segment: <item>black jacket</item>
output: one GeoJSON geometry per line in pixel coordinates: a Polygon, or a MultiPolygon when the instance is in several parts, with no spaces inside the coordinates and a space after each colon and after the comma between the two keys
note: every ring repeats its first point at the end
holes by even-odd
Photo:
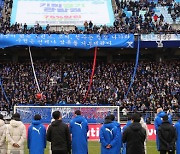
{"type": "Polygon", "coordinates": [[[177,138],[175,126],[174,128],[173,125],[170,124],[169,121],[165,121],[159,126],[158,131],[159,142],[159,148],[160,152],[162,150],[168,151],[171,150],[175,150],[175,146],[176,138],[177,138]]]}
{"type": "Polygon", "coordinates": [[[47,141],[51,142],[51,149],[54,150],[61,150],[65,151],[64,150],[68,152],[68,153],[72,153],[70,152],[71,150],[71,139],[69,129],[67,124],[66,126],[66,124],[61,121],[63,120],[55,120],[49,127],[47,131],[47,141]]]}
{"type": "Polygon", "coordinates": [[[140,123],[136,122],[133,122],[130,126],[126,128],[123,134],[122,141],[123,139],[123,143],[127,143],[126,150],[126,154],[135,154],[135,153],[139,154],[143,154],[145,153],[144,146],[144,142],[146,138],[146,130],[142,127],[140,123]]]}

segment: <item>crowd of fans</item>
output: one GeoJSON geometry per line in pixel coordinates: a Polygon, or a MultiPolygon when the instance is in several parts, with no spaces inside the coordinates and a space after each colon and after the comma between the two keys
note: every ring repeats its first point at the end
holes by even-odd
{"type": "MultiPolygon", "coordinates": [[[[37,23],[34,27],[30,27],[25,23],[16,23],[12,25],[10,23],[10,19],[12,4],[13,0],[6,0],[5,3],[4,13],[5,15],[0,18],[0,33],[6,34],[11,33],[23,33],[27,34],[38,33],[38,34],[42,33],[49,34],[56,33],[60,34],[73,33],[80,34],[95,33],[100,33],[104,34],[109,33],[137,33],[141,34],[158,33],[176,33],[174,34],[180,33],[180,31],[176,29],[173,29],[173,28],[170,24],[165,22],[163,14],[159,16],[156,15],[154,10],[157,4],[153,3],[155,2],[142,1],[136,2],[138,1],[122,1],[116,0],[117,5],[117,9],[115,10],[115,14],[116,18],[114,22],[114,26],[109,27],[105,25],[97,26],[98,25],[93,25],[93,21],[89,21],[89,24],[86,20],[84,23],[84,29],[77,27],[73,30],[68,31],[64,30],[58,31],[50,30],[50,26],[48,24],[45,29],[40,25],[37,23]],[[128,11],[132,11],[132,15],[129,17],[126,15],[125,10],[128,11]],[[140,14],[140,11],[145,11],[145,14],[143,15],[140,14]]],[[[168,11],[171,15],[173,20],[175,21],[179,16],[180,15],[179,11],[180,11],[179,7],[180,7],[179,3],[173,3],[170,1],[165,1],[161,0],[158,4],[159,5],[165,6],[169,6],[168,11]]]]}
{"type": "Polygon", "coordinates": [[[177,18],[180,18],[180,4],[178,3],[174,3],[174,5],[172,4],[171,3],[168,7],[168,13],[172,15],[171,16],[174,22],[175,22],[177,18]]]}
{"type": "Polygon", "coordinates": [[[171,15],[175,17],[173,20],[175,21],[180,15],[180,8],[179,10],[180,4],[178,3],[174,3],[166,1],[168,3],[164,3],[164,1],[159,1],[159,3],[157,4],[153,3],[155,2],[141,1],[122,1],[116,0],[117,6],[118,6],[116,10],[115,11],[116,19],[114,23],[114,26],[121,31],[128,33],[138,33],[142,34],[157,33],[179,33],[179,31],[173,28],[170,23],[165,22],[163,14],[159,16],[155,13],[155,9],[157,5],[164,6],[169,6],[169,10],[171,15]],[[131,11],[132,15],[128,17],[126,13],[127,11],[131,11]],[[140,14],[140,10],[141,11],[145,12],[142,14],[140,14]]]}
{"type": "Polygon", "coordinates": [[[4,110],[8,111],[13,109],[13,105],[18,104],[23,104],[21,105],[30,104],[41,105],[68,104],[105,105],[119,105],[121,111],[125,112],[134,111],[154,111],[161,106],[165,111],[172,112],[178,112],[180,108],[180,87],[179,83],[180,79],[180,61],[174,61],[161,63],[155,62],[141,62],[140,61],[135,80],[129,93],[125,98],[131,79],[131,75],[133,70],[134,64],[133,62],[121,62],[109,64],[101,62],[97,64],[93,81],[93,83],[86,101],[84,100],[89,84],[92,65],[90,62],[59,63],[45,62],[39,62],[35,62],[35,68],[40,89],[44,96],[42,100],[36,98],[36,94],[38,93],[37,86],[35,83],[34,77],[30,63],[3,63],[0,68],[2,85],[1,85],[0,96],[0,110],[4,110]],[[6,94],[6,98],[3,92],[3,90],[6,94]]]}

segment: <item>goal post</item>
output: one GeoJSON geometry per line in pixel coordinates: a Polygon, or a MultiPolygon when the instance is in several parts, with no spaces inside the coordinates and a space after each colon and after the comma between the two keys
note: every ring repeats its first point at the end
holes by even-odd
{"type": "Polygon", "coordinates": [[[34,116],[34,115],[39,114],[41,115],[42,119],[42,123],[50,123],[52,118],[52,113],[55,111],[60,111],[62,115],[63,120],[65,123],[69,123],[72,118],[74,117],[74,113],[76,110],[80,110],[81,111],[81,115],[85,117],[87,119],[88,123],[103,123],[106,116],[110,114],[114,114],[115,118],[119,123],[120,121],[120,119],[119,106],[14,106],[14,113],[19,113],[21,117],[22,122],[25,123],[31,123],[34,116]]]}

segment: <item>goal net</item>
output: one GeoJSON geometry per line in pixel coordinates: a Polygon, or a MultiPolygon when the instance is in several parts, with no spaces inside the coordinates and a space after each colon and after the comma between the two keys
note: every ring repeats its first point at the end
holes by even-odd
{"type": "Polygon", "coordinates": [[[117,106],[14,106],[14,113],[18,112],[21,116],[21,119],[23,123],[31,123],[34,116],[34,115],[39,114],[41,115],[43,124],[44,123],[50,123],[52,118],[52,113],[55,111],[60,111],[62,115],[63,120],[65,123],[69,123],[72,118],[74,117],[74,113],[76,110],[80,110],[81,111],[81,115],[85,117],[87,119],[88,123],[103,123],[106,116],[110,114],[114,114],[115,117],[118,122],[119,122],[119,107],[117,106]]]}

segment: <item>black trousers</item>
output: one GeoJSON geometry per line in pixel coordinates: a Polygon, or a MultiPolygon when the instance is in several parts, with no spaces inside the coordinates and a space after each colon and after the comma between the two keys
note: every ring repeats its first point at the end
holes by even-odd
{"type": "Polygon", "coordinates": [[[175,154],[175,150],[171,151],[172,152],[168,151],[160,151],[160,154],[175,154]]]}
{"type": "Polygon", "coordinates": [[[69,153],[65,150],[54,150],[53,149],[52,154],[67,154],[69,153]]]}

